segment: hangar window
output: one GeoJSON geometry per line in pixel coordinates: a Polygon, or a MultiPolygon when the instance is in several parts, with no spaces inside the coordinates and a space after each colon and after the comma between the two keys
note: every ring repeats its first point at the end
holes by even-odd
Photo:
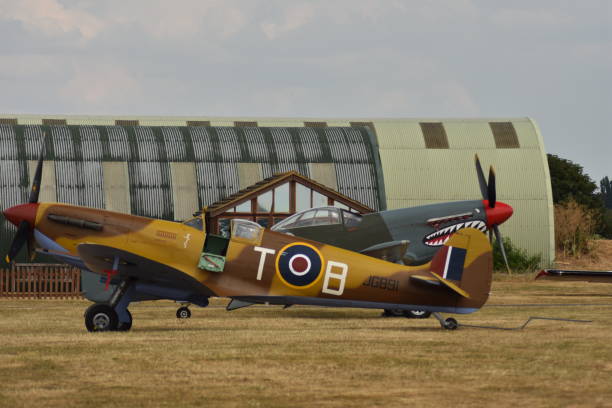
{"type": "Polygon", "coordinates": [[[520,147],[517,134],[515,128],[511,122],[490,122],[489,124],[493,134],[495,142],[496,148],[518,148],[520,147]]]}
{"type": "Polygon", "coordinates": [[[328,127],[327,122],[304,122],[304,125],[305,127],[320,128],[328,127]]]}
{"type": "Polygon", "coordinates": [[[42,124],[45,125],[53,125],[57,126],[66,125],[67,123],[66,119],[42,119],[42,124]]]}
{"type": "Polygon", "coordinates": [[[376,129],[373,122],[350,122],[350,126],[353,127],[365,127],[369,128],[374,135],[374,136],[378,136],[377,135],[376,129]]]}
{"type": "Polygon", "coordinates": [[[235,121],[234,124],[237,127],[257,127],[258,125],[256,121],[235,121]]]}
{"type": "Polygon", "coordinates": [[[448,149],[449,145],[446,132],[444,127],[441,122],[421,122],[420,125],[424,138],[426,148],[435,149],[448,149]]]}
{"type": "Polygon", "coordinates": [[[139,125],[139,121],[137,120],[115,120],[115,125],[118,126],[137,126],[139,125]]]}
{"type": "Polygon", "coordinates": [[[186,124],[189,127],[205,126],[209,127],[211,126],[211,122],[209,121],[201,121],[195,120],[197,121],[187,121],[186,124]]]}

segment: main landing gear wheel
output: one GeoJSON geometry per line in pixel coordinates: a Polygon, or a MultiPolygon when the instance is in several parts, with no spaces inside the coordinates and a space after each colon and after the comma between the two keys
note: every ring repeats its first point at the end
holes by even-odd
{"type": "Polygon", "coordinates": [[[85,326],[89,332],[93,332],[112,331],[117,330],[118,324],[118,317],[116,312],[110,305],[104,304],[94,304],[87,309],[85,313],[85,326]]]}
{"type": "Polygon", "coordinates": [[[409,318],[421,319],[425,319],[430,317],[431,316],[431,312],[424,310],[415,309],[413,310],[408,310],[404,311],[404,315],[409,318]]]}
{"type": "Polygon", "coordinates": [[[129,321],[127,322],[122,322],[118,323],[117,331],[128,331],[131,329],[132,325],[132,316],[129,310],[126,309],[126,311],[129,317],[129,321]]]}
{"type": "Polygon", "coordinates": [[[183,306],[178,309],[176,313],[176,317],[180,319],[187,319],[191,317],[191,312],[189,308],[183,306]]]}
{"type": "Polygon", "coordinates": [[[382,312],[382,317],[400,317],[404,316],[404,310],[400,309],[384,309],[383,314],[382,312]]]}
{"type": "Polygon", "coordinates": [[[419,319],[423,319],[431,317],[431,312],[425,310],[415,309],[410,310],[396,309],[384,309],[382,316],[385,317],[403,317],[419,319]]]}

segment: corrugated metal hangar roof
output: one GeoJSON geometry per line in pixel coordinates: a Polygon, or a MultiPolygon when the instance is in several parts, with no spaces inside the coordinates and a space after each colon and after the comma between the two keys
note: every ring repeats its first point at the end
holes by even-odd
{"type": "MultiPolygon", "coordinates": [[[[41,200],[66,202],[170,219],[183,219],[198,209],[279,172],[294,170],[375,209],[396,208],[436,202],[480,198],[473,156],[477,152],[484,167],[493,165],[496,171],[498,199],[513,206],[516,214],[500,228],[514,243],[532,253],[541,253],[545,264],[554,259],[554,237],[551,187],[543,141],[535,122],[527,118],[463,119],[362,119],[246,118],[16,115],[0,114],[0,194],[3,208],[24,201],[44,129],[49,133],[41,200]]],[[[2,248],[13,233],[2,229],[2,248]]]]}

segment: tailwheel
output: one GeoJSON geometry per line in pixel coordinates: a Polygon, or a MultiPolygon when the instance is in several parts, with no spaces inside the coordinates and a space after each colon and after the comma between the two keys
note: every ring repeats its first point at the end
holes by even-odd
{"type": "Polygon", "coordinates": [[[456,319],[455,319],[451,317],[444,319],[440,313],[438,312],[434,312],[433,314],[434,316],[439,322],[442,328],[448,330],[455,330],[457,329],[459,325],[456,319]]]}
{"type": "Polygon", "coordinates": [[[191,317],[191,312],[189,308],[184,306],[178,309],[176,313],[176,317],[180,319],[187,319],[191,317]]]}
{"type": "Polygon", "coordinates": [[[457,320],[451,317],[448,317],[444,322],[444,326],[443,324],[444,329],[451,330],[455,330],[458,328],[458,324],[457,320]]]}
{"type": "Polygon", "coordinates": [[[98,303],[90,306],[85,313],[85,326],[89,332],[93,332],[112,331],[117,330],[118,324],[118,318],[117,314],[113,308],[107,304],[98,303]]]}
{"type": "Polygon", "coordinates": [[[131,329],[132,325],[132,316],[129,310],[126,309],[127,314],[129,318],[129,321],[127,322],[119,322],[116,330],[119,331],[128,331],[131,329]]]}

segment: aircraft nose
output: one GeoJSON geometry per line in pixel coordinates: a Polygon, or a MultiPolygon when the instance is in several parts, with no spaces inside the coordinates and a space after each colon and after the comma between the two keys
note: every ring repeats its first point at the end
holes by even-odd
{"type": "Polygon", "coordinates": [[[487,221],[487,225],[490,227],[494,225],[500,225],[513,215],[513,208],[509,205],[499,201],[495,203],[495,207],[491,208],[488,204],[487,200],[484,200],[484,204],[486,213],[487,221]]]}
{"type": "Polygon", "coordinates": [[[22,221],[27,221],[31,227],[35,226],[36,215],[39,203],[28,203],[26,204],[22,204],[11,207],[3,211],[4,216],[13,224],[18,227],[22,221]]]}

